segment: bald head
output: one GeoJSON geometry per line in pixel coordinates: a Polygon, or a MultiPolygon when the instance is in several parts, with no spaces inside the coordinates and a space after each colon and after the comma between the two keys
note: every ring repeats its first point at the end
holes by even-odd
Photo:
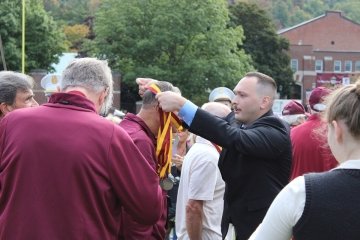
{"type": "Polygon", "coordinates": [[[224,117],[228,115],[231,111],[228,106],[225,105],[217,102],[207,102],[209,103],[205,103],[201,108],[206,111],[216,116],[220,117],[224,117]]]}

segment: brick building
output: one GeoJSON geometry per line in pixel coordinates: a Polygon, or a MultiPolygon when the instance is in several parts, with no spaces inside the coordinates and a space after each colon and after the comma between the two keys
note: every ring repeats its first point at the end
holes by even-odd
{"type": "Polygon", "coordinates": [[[289,40],[290,44],[291,67],[294,72],[294,79],[297,85],[297,88],[305,104],[312,89],[318,86],[325,85],[332,86],[338,84],[345,84],[356,79],[360,73],[360,46],[359,42],[360,36],[360,24],[346,18],[338,11],[327,11],[325,14],[310,20],[289,28],[281,30],[278,33],[289,40]]]}

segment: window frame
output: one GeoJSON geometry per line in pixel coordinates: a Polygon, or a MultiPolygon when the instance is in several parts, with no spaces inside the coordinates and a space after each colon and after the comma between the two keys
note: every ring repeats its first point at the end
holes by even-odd
{"type": "Polygon", "coordinates": [[[342,62],[339,60],[335,60],[334,63],[334,69],[333,67],[334,72],[341,72],[342,66],[342,62]],[[335,68],[339,67],[339,70],[338,70],[335,68]],[[338,66],[337,65],[338,62],[338,66]]]}
{"type": "Polygon", "coordinates": [[[294,73],[298,71],[299,69],[299,63],[298,59],[291,59],[290,63],[290,67],[291,69],[294,73]],[[294,64],[297,66],[295,67],[296,69],[294,72],[293,65],[294,64]]]}
{"type": "Polygon", "coordinates": [[[348,60],[347,59],[344,63],[344,71],[347,72],[352,72],[352,61],[348,60]],[[347,66],[351,66],[350,67],[348,71],[347,66]],[[350,63],[350,65],[346,65],[349,63],[350,63]]]}
{"type": "Polygon", "coordinates": [[[360,60],[356,61],[355,60],[355,65],[354,68],[355,66],[354,70],[357,72],[360,72],[360,60]]]}
{"type": "Polygon", "coordinates": [[[323,72],[324,61],[319,59],[317,60],[315,60],[315,72],[323,72]],[[321,69],[319,71],[317,68],[318,64],[317,66],[317,63],[322,63],[320,65],[321,69]]]}

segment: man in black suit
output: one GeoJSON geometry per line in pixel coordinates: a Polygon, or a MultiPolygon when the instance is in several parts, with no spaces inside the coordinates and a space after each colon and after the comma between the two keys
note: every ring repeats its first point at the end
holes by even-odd
{"type": "Polygon", "coordinates": [[[257,72],[250,72],[241,79],[234,89],[235,96],[232,102],[234,110],[226,119],[221,119],[202,110],[188,100],[178,95],[168,92],[160,93],[156,96],[163,111],[179,111],[179,115],[188,126],[190,131],[223,147],[219,162],[219,168],[226,185],[224,200],[224,210],[222,220],[222,233],[224,239],[227,234],[229,223],[234,224],[237,240],[248,239],[252,233],[261,222],[268,208],[275,197],[288,182],[291,165],[291,145],[289,133],[289,126],[273,114],[271,109],[277,90],[276,82],[270,76],[257,72]]]}

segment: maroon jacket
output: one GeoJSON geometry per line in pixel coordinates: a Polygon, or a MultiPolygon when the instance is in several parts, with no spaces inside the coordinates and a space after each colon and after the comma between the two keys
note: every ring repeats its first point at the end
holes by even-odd
{"type": "Polygon", "coordinates": [[[322,122],[318,114],[312,114],[307,121],[291,129],[292,153],[292,167],[290,180],[291,180],[306,173],[315,172],[324,172],[336,167],[338,163],[332,154],[329,147],[326,143],[326,134],[319,135],[316,131],[320,131],[322,128],[325,129],[325,126],[321,126],[322,122]]]}
{"type": "Polygon", "coordinates": [[[34,239],[38,240],[59,239],[117,239],[120,226],[120,210],[122,206],[135,219],[144,224],[153,224],[159,219],[162,208],[162,194],[157,174],[144,158],[126,132],[118,126],[96,114],[93,103],[82,96],[64,93],[53,94],[49,103],[39,107],[16,110],[5,117],[0,124],[0,239],[34,239]]]}
{"type": "MultiPolygon", "coordinates": [[[[162,211],[161,217],[156,224],[152,225],[146,225],[136,222],[136,220],[125,212],[122,215],[122,219],[121,230],[119,239],[129,240],[150,239],[156,239],[158,240],[165,239],[166,228],[165,228],[167,217],[167,195],[166,191],[163,191],[163,201],[164,207],[162,211]]],[[[142,119],[133,114],[128,113],[125,117],[120,123],[120,125],[130,136],[133,140],[136,146],[139,148],[145,159],[147,159],[150,165],[152,165],[154,170],[156,170],[157,163],[156,156],[155,152],[156,140],[154,135],[142,119]]],[[[137,161],[137,158],[132,160],[137,161]]]]}

